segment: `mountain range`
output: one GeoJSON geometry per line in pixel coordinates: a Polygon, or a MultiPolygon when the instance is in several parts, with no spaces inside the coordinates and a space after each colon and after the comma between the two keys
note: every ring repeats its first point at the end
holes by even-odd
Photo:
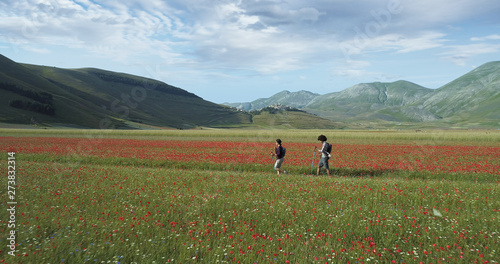
{"type": "Polygon", "coordinates": [[[337,128],[336,123],[303,111],[291,111],[285,108],[271,108],[250,113],[226,106],[207,101],[194,94],[180,88],[172,86],[160,81],[133,75],[92,68],[69,69],[18,63],[0,55],[0,125],[4,127],[22,126],[76,128],[121,129],[157,129],[228,128],[308,128],[312,127],[323,128],[337,128]]]}
{"type": "Polygon", "coordinates": [[[339,92],[320,94],[304,91],[293,92],[283,91],[273,96],[244,103],[215,104],[187,91],[160,81],[138,76],[92,68],[69,69],[18,63],[0,55],[0,124],[25,124],[49,127],[59,127],[130,129],[174,128],[183,129],[202,127],[225,128],[386,128],[500,128],[500,62],[487,63],[437,89],[430,89],[404,80],[387,83],[378,82],[358,84],[339,92]]]}
{"type": "Polygon", "coordinates": [[[353,86],[339,92],[328,93],[323,95],[304,91],[293,92],[283,91],[270,97],[244,103],[226,103],[230,106],[248,111],[275,104],[289,105],[324,118],[348,124],[363,123],[369,125],[396,127],[402,124],[413,126],[449,128],[500,128],[500,62],[489,62],[478,67],[468,73],[437,89],[429,89],[408,81],[362,83],[353,86]]]}

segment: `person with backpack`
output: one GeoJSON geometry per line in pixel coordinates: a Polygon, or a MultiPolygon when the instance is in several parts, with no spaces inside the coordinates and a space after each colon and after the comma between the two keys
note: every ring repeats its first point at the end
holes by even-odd
{"type": "Polygon", "coordinates": [[[276,139],[275,153],[271,152],[271,155],[275,155],[276,156],[276,160],[274,166],[274,168],[277,172],[278,177],[280,174],[281,173],[285,173],[286,175],[286,171],[282,170],[281,167],[284,160],[284,158],[286,154],[286,148],[283,147],[281,139],[276,139]]]}
{"type": "Polygon", "coordinates": [[[328,176],[331,176],[329,168],[328,160],[331,158],[332,145],[327,142],[327,137],[323,135],[318,136],[318,141],[321,141],[322,145],[321,149],[317,149],[319,148],[315,147],[315,150],[317,150],[321,153],[321,158],[318,164],[317,175],[318,176],[320,175],[320,171],[323,166],[326,169],[328,176]]]}

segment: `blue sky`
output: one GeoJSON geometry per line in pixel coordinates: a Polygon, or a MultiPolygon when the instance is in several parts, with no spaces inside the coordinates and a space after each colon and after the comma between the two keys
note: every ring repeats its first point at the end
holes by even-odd
{"type": "Polygon", "coordinates": [[[160,80],[194,93],[213,102],[244,102],[270,96],[283,90],[295,91],[306,90],[321,94],[339,91],[363,82],[407,80],[429,88],[438,88],[484,63],[500,59],[500,1],[494,0],[245,0],[234,1],[216,0],[126,0],[119,1],[98,0],[3,0],[0,4],[0,53],[17,62],[68,68],[92,67],[138,75],[160,80]]]}

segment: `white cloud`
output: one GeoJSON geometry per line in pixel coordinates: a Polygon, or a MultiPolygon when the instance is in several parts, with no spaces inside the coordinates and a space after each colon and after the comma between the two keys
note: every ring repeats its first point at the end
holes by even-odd
{"type": "Polygon", "coordinates": [[[370,67],[372,63],[365,61],[358,61],[350,60],[335,68],[332,73],[334,76],[343,77],[355,81],[360,81],[369,79],[375,81],[382,81],[380,82],[391,81],[398,78],[395,76],[378,71],[372,71],[364,69],[370,67]]]}
{"type": "MultiPolygon", "coordinates": [[[[211,16],[197,22],[193,27],[193,34],[187,36],[196,49],[194,54],[201,62],[208,63],[213,66],[228,69],[244,69],[266,74],[297,69],[305,66],[305,61],[311,60],[317,52],[328,50],[328,45],[325,40],[308,38],[299,34],[295,34],[278,25],[266,25],[263,21],[262,17],[248,12],[234,4],[224,4],[214,7],[219,11],[216,16],[211,16]]],[[[292,13],[306,20],[317,20],[316,12],[309,9],[301,9],[292,13]]]]}
{"type": "Polygon", "coordinates": [[[395,46],[399,47],[397,51],[399,53],[406,53],[430,49],[440,47],[444,45],[443,43],[446,42],[445,34],[436,32],[424,32],[423,34],[414,38],[403,38],[399,39],[394,42],[395,46]]]}
{"type": "Polygon", "coordinates": [[[485,54],[496,53],[500,52],[500,45],[480,44],[471,44],[469,45],[459,45],[447,47],[449,50],[444,52],[440,54],[442,59],[449,61],[457,65],[464,66],[468,60],[475,56],[485,54]]]}
{"type": "Polygon", "coordinates": [[[347,60],[343,63],[341,63],[341,66],[337,66],[333,71],[333,75],[335,76],[346,77],[350,79],[356,79],[369,74],[366,70],[362,69],[368,67],[372,64],[371,63],[367,61],[351,60],[347,60]]]}
{"type": "Polygon", "coordinates": [[[292,14],[301,20],[314,22],[318,20],[321,15],[324,15],[324,13],[319,12],[316,8],[308,7],[307,8],[303,8],[297,11],[293,11],[292,14]]]}
{"type": "MultiPolygon", "coordinates": [[[[500,1],[482,0],[424,0],[420,1],[400,0],[379,1],[375,0],[348,1],[304,0],[281,1],[269,0],[214,1],[208,0],[126,0],[122,1],[56,0],[5,0],[0,3],[0,38],[11,43],[24,43],[21,47],[46,52],[50,46],[62,46],[123,62],[155,57],[172,66],[203,70],[242,70],[257,73],[271,74],[309,67],[343,57],[347,60],[365,60],[365,54],[389,52],[400,54],[447,47],[445,26],[480,15],[492,15],[500,6],[500,1]]],[[[464,61],[464,57],[474,56],[474,51],[459,52],[461,46],[453,46],[443,57],[456,62],[464,61]]],[[[356,65],[338,73],[344,75],[363,74],[363,66],[356,65]]],[[[498,33],[487,36],[472,38],[472,41],[499,40],[498,33]]]]}
{"type": "MultiPolygon", "coordinates": [[[[0,8],[5,11],[0,11],[0,33],[8,31],[10,35],[30,43],[30,50],[37,50],[33,46],[41,45],[45,47],[54,46],[62,46],[82,51],[86,51],[96,55],[118,61],[124,62],[138,56],[145,56],[153,54],[161,58],[177,61],[182,55],[172,50],[176,45],[175,41],[169,39],[170,34],[177,35],[171,30],[178,21],[170,18],[159,10],[136,9],[130,8],[124,4],[116,2],[103,2],[112,6],[113,8],[93,2],[82,0],[75,2],[67,0],[46,0],[42,2],[36,2],[32,0],[18,0],[16,4],[8,3],[0,4],[0,8]]],[[[160,1],[149,3],[150,8],[161,5],[160,1]]],[[[136,2],[141,5],[141,0],[136,2]]],[[[20,48],[28,47],[24,45],[20,48]]]]}
{"type": "Polygon", "coordinates": [[[346,78],[355,82],[363,82],[363,80],[377,81],[382,82],[388,82],[393,81],[398,79],[399,77],[394,75],[388,74],[378,71],[370,71],[362,69],[340,69],[333,72],[334,77],[335,76],[342,77],[346,78]]]}
{"type": "Polygon", "coordinates": [[[500,35],[496,34],[491,34],[493,35],[489,35],[484,37],[473,37],[469,40],[474,41],[481,41],[496,40],[500,40],[500,35]]]}
{"type": "Polygon", "coordinates": [[[343,54],[347,61],[352,60],[352,55],[360,55],[365,53],[384,52],[390,51],[388,52],[406,53],[430,49],[438,47],[441,47],[446,40],[444,39],[445,35],[437,32],[425,32],[418,34],[411,35],[413,36],[397,34],[383,34],[371,37],[361,32],[360,31],[357,36],[341,43],[339,48],[342,50],[343,54]]]}
{"type": "Polygon", "coordinates": [[[23,48],[24,50],[40,54],[50,54],[51,52],[52,51],[46,48],[40,48],[32,46],[23,46],[23,48]]]}
{"type": "Polygon", "coordinates": [[[356,79],[357,78],[368,75],[368,72],[364,70],[360,69],[340,69],[335,71],[334,70],[334,75],[337,76],[352,78],[356,79]]]}
{"type": "Polygon", "coordinates": [[[461,21],[466,21],[470,19],[473,19],[479,22],[478,18],[492,17],[498,21],[497,14],[500,7],[500,2],[493,0],[422,0],[418,1],[406,0],[393,0],[399,2],[402,8],[401,17],[405,19],[398,21],[407,28],[422,29],[427,29],[430,27],[448,25],[461,21]]]}

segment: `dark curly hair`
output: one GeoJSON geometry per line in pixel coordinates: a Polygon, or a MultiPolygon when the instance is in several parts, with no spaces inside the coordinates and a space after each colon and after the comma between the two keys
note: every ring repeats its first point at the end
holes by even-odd
{"type": "Polygon", "coordinates": [[[327,137],[323,135],[319,135],[321,136],[318,136],[318,141],[327,141],[327,137]]]}
{"type": "Polygon", "coordinates": [[[282,143],[281,139],[276,139],[276,142],[281,145],[282,143]]]}

